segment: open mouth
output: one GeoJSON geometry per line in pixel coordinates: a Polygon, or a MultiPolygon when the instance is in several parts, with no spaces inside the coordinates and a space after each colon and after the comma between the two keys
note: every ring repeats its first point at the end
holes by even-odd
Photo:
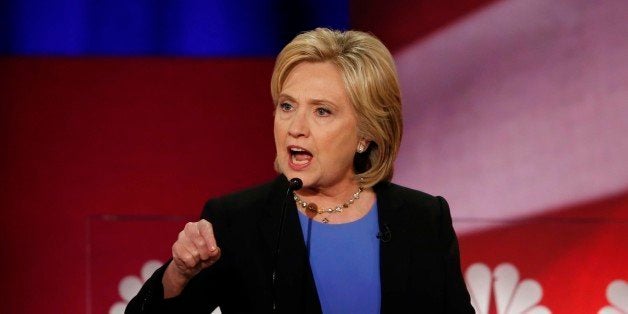
{"type": "Polygon", "coordinates": [[[290,156],[290,166],[296,170],[302,169],[306,167],[311,161],[313,157],[312,153],[305,149],[301,147],[295,146],[288,146],[288,152],[290,156]]]}

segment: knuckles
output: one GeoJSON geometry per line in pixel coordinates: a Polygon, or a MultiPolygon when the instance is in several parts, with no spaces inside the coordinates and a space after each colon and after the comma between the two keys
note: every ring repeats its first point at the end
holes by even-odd
{"type": "Polygon", "coordinates": [[[208,221],[203,219],[197,222],[190,222],[186,223],[184,229],[179,232],[177,240],[172,246],[172,251],[173,259],[182,267],[186,268],[190,271],[197,269],[209,267],[219,259],[221,254],[219,248],[213,251],[209,250],[209,244],[214,242],[212,224],[208,221]]]}
{"type": "Polygon", "coordinates": [[[197,264],[195,259],[192,254],[188,253],[186,253],[181,256],[180,257],[183,262],[189,267],[192,268],[197,264]]]}

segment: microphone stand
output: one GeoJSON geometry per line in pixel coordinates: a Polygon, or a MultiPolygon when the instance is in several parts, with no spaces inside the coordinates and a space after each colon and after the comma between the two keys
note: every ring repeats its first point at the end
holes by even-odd
{"type": "Polygon", "coordinates": [[[281,212],[278,235],[275,249],[273,259],[272,284],[273,313],[278,311],[276,293],[277,273],[278,259],[280,252],[280,246],[283,233],[284,226],[286,213],[287,201],[288,197],[294,192],[302,188],[302,180],[298,178],[294,178],[289,181],[289,186],[286,192],[281,212]]]}

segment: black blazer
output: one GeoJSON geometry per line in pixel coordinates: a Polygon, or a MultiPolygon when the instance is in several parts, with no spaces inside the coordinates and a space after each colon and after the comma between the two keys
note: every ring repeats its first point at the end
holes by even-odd
{"type": "MultiPolygon", "coordinates": [[[[275,291],[277,311],[281,313],[321,313],[321,308],[309,262],[306,256],[306,249],[295,203],[288,199],[285,227],[277,265],[277,280],[274,288],[272,281],[273,259],[281,210],[289,183],[283,175],[270,183],[241,192],[208,201],[201,216],[212,223],[217,242],[223,254],[215,264],[204,270],[191,280],[179,296],[164,300],[161,280],[167,264],[161,268],[147,281],[138,294],[128,305],[126,313],[210,313],[216,306],[220,306],[222,313],[265,313],[273,311],[273,291],[275,291]]],[[[448,205],[442,197],[436,197],[390,183],[379,183],[374,188],[377,198],[380,229],[389,228],[391,241],[380,243],[380,272],[382,300],[381,313],[474,313],[460,269],[458,244],[452,225],[448,205]]]]}

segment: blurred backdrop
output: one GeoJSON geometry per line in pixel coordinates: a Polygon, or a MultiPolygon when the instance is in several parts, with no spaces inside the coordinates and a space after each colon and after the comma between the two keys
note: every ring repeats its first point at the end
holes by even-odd
{"type": "Polygon", "coordinates": [[[460,241],[463,270],[477,313],[628,313],[628,91],[628,2],[622,0],[438,1],[321,1],[251,0],[161,1],[12,0],[0,2],[0,166],[0,237],[2,241],[0,313],[119,313],[152,270],[169,257],[171,244],[186,221],[197,219],[205,199],[273,179],[272,103],[269,88],[274,55],[297,33],[319,26],[369,31],[388,45],[397,63],[402,86],[405,130],[394,182],[448,198],[460,241]]]}

